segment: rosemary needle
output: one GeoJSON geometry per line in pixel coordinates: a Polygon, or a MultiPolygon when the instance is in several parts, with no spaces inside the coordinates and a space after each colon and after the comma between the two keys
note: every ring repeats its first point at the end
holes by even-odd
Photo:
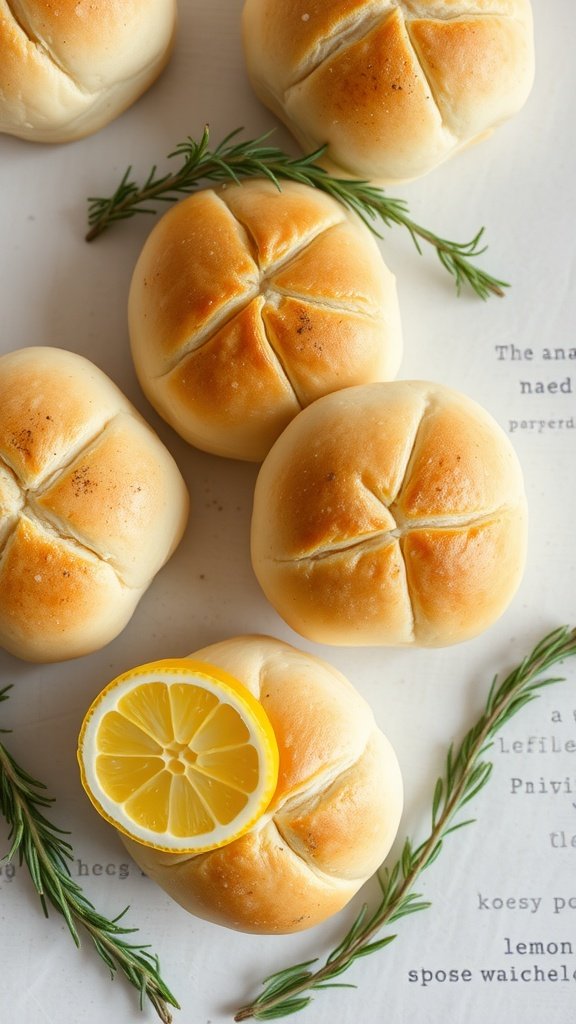
{"type": "Polygon", "coordinates": [[[114,222],[130,218],[140,213],[154,214],[156,202],[173,202],[182,195],[194,191],[200,181],[237,182],[244,178],[267,177],[280,189],[280,179],[296,181],[323,191],[357,214],[379,238],[378,224],[403,226],[408,232],[420,254],[422,241],[434,248],[442,265],[454,279],[458,294],[466,283],[483,300],[492,295],[503,296],[507,283],[494,277],[476,266],[473,261],[486,251],[482,243],[484,228],[480,229],[471,241],[462,243],[450,241],[419,225],[411,218],[406,201],[387,196],[384,190],[361,179],[335,177],[318,163],[325,151],[323,147],[310,154],[296,158],[290,157],[278,148],[267,144],[270,132],[251,140],[236,142],[239,129],[226,136],[213,150],[209,148],[209,130],[206,126],[199,142],[188,136],[167,158],[179,158],[182,164],[174,173],[158,174],[155,164],[141,186],[131,179],[132,168],[128,167],[112,197],[89,197],[87,241],[91,241],[110,227],[114,222]]]}
{"type": "Polygon", "coordinates": [[[278,971],[265,980],[263,992],[250,1004],[239,1010],[233,1019],[238,1022],[248,1019],[270,1020],[293,1014],[309,1005],[312,1000],[311,992],[341,985],[335,979],[349,969],[356,960],[386,947],[396,938],[395,933],[377,937],[382,928],[408,915],[428,908],[430,904],[411,890],[421,873],[432,864],[442,850],[444,841],[449,834],[472,823],[473,819],[454,821],[459,812],[484,788],[491,775],[492,764],[484,759],[494,736],[518,711],[537,697],[537,691],[563,680],[543,676],[556,662],[576,655],[576,629],[561,627],[544,637],[526,658],[498,685],[498,676],[493,680],[482,716],[466,735],[455,754],[452,745],[447,752],[445,774],[437,780],[433,793],[430,834],[416,847],[406,838],[399,860],[389,869],[384,867],[378,874],[381,890],[381,901],[372,913],[365,904],[350,929],[320,967],[315,959],[278,971]]]}
{"type": "MultiPolygon", "coordinates": [[[[80,887],[71,877],[69,864],[73,859],[72,846],[62,838],[66,833],[46,818],[44,811],[54,802],[46,793],[44,785],[28,774],[0,742],[0,809],[10,828],[11,847],[4,859],[9,861],[17,855],[21,865],[25,863],[46,915],[49,903],[63,916],[76,946],[80,945],[78,926],[82,926],[89,935],[98,953],[113,975],[120,971],[139,992],[141,1008],[145,997],[149,1000],[163,1023],[168,1024],[173,1020],[168,1006],[180,1007],[161,977],[158,959],[144,945],[128,943],[125,937],[137,931],[119,924],[126,911],[110,921],[101,915],[88,900],[80,887]]],[[[8,699],[9,686],[0,691],[0,702],[8,699]]],[[[9,732],[0,728],[0,733],[9,732]]]]}

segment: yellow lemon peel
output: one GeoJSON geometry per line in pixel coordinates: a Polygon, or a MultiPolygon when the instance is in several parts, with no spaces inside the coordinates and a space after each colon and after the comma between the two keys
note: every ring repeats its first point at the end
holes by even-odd
{"type": "Polygon", "coordinates": [[[175,853],[199,853],[225,845],[250,830],[263,815],[275,792],[278,774],[278,748],[272,727],[261,704],[242,683],[218,668],[190,658],[160,660],[134,668],[114,679],[94,700],[83,721],[77,748],[83,787],[98,812],[118,830],[144,845],[175,853]]]}

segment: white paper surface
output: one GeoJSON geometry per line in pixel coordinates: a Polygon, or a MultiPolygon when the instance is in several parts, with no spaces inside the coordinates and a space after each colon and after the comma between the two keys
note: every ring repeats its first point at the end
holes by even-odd
{"type": "MultiPolygon", "coordinates": [[[[181,1002],[181,1024],[221,1024],[256,993],[268,972],[326,953],[339,941],[362,902],[377,900],[377,887],[369,883],[350,907],[321,927],[290,937],[248,937],[192,918],[140,874],[81,792],[74,756],[78,729],[91,698],[118,672],[151,659],[180,654],[242,632],[268,632],[323,657],[341,669],[368,700],[397,751],[405,781],[406,807],[396,851],[406,833],[417,840],[427,833],[432,789],[450,742],[460,739],[481,712],[493,673],[514,666],[551,627],[576,623],[576,563],[574,533],[576,426],[575,273],[573,235],[576,217],[573,100],[576,93],[572,0],[536,1],[537,83],[525,110],[484,143],[420,181],[390,192],[407,198],[414,218],[447,237],[467,239],[483,224],[489,249],[482,264],[513,284],[506,299],[481,302],[468,293],[459,299],[431,253],[420,258],[399,229],[387,233],[381,249],[398,279],[406,345],[400,377],[436,379],[466,392],[487,407],[511,436],[525,471],[531,524],[528,566],[519,592],[504,617],[483,636],[457,648],[429,652],[318,647],[291,633],[264,599],[250,569],[248,545],[251,498],[257,467],[214,458],[187,447],[156,417],[137,388],[127,345],[126,298],[132,267],[153,220],[142,217],[117,228],[89,247],[83,240],[87,195],[110,193],[129,163],[141,177],[188,134],[198,137],[208,121],[214,143],[240,125],[251,138],[277,123],[252,94],[245,75],[240,38],[240,0],[182,1],[177,49],[165,75],[137,105],[99,134],[74,145],[48,148],[0,137],[0,223],[1,351],[32,345],[58,345],[88,356],[116,381],[169,445],[191,489],[192,515],[182,546],[148,591],[125,632],[101,652],[65,665],[31,666],[0,652],[0,685],[13,684],[12,696],[0,711],[0,726],[14,730],[5,743],[27,770],[44,780],[56,801],[50,816],[73,834],[73,873],[102,912],[112,917],[130,903],[127,920],[160,957],[164,976],[181,1002]],[[566,358],[546,358],[560,348],[566,358]]],[[[442,1020],[573,1024],[576,986],[576,664],[561,669],[568,682],[547,691],[503,730],[494,748],[494,778],[472,807],[478,823],[456,834],[417,887],[433,908],[399,923],[393,945],[361,961],[343,978],[359,988],[321,991],[300,1018],[304,1024],[365,1021],[425,1024],[442,1020]]],[[[119,978],[113,982],[86,940],[78,953],[57,913],[44,920],[24,869],[0,863],[0,1021],[101,1024],[104,1014],[118,1024],[157,1019],[148,1005],[140,1015],[134,991],[119,978]]],[[[295,149],[287,133],[278,126],[276,142],[295,149]]],[[[7,849],[6,830],[0,822],[0,856],[7,849]]]]}

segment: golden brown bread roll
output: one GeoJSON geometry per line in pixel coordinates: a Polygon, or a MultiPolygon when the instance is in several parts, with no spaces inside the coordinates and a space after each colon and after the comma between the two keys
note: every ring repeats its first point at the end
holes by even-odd
{"type": "Polygon", "coordinates": [[[95,132],[121,113],[147,89],[162,71],[170,55],[176,22],[176,0],[59,0],[58,4],[43,0],[12,0],[0,4],[0,131],[34,141],[54,143],[70,141],[95,132]]]}
{"type": "Polygon", "coordinates": [[[187,442],[221,456],[259,461],[296,412],[321,395],[352,384],[393,378],[401,358],[401,336],[395,280],[386,267],[371,232],[343,206],[312,187],[284,181],[280,192],[271,181],[251,180],[238,185],[199,192],[170,210],[152,231],[135,266],[129,297],[129,321],[133,359],[140,383],[151,404],[187,442]]]}
{"type": "Polygon", "coordinates": [[[194,856],[168,854],[121,837],[140,868],[188,911],[219,924],[247,932],[287,933],[313,926],[342,908],[380,865],[394,841],[402,810],[402,780],[393,748],[377,726],[369,706],[340,672],[325,662],[268,636],[240,636],[207,647],[191,655],[233,675],[261,701],[275,732],[280,754],[278,786],[271,805],[252,831],[222,848],[194,856]]]}
{"type": "Polygon", "coordinates": [[[248,72],[257,95],[289,128],[307,152],[327,143],[328,163],[338,171],[384,183],[411,179],[427,173],[466,145],[485,136],[522,107],[532,87],[534,71],[532,12],[528,0],[305,0],[246,0],[243,12],[243,36],[248,72]]]}
{"type": "Polygon", "coordinates": [[[276,443],[261,468],[255,490],[252,526],[252,562],[257,578],[270,601],[292,629],[313,640],[327,644],[440,646],[461,642],[483,631],[505,610],[519,583],[525,563],[527,520],[522,472],[507,436],[484,409],[464,395],[432,383],[411,381],[360,386],[324,398],[300,413],[276,443]]]}
{"type": "Polygon", "coordinates": [[[35,347],[16,351],[0,357],[0,646],[22,658],[33,661],[55,661],[83,655],[108,643],[125,627],[144,591],[180,541],[188,515],[188,494],[178,468],[163,444],[109,378],[85,358],[62,349],[35,347]]]}

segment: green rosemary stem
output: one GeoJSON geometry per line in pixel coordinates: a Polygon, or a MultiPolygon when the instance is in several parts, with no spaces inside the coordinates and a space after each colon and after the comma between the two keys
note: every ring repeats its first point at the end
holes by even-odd
{"type": "Polygon", "coordinates": [[[437,859],[447,835],[474,822],[472,818],[452,824],[457,815],[486,785],[491,775],[492,764],[482,759],[492,744],[492,738],[521,708],[536,699],[539,690],[563,680],[541,677],[557,662],[576,655],[576,629],[561,627],[544,637],[527,657],[498,685],[498,676],[493,680],[482,716],[466,735],[456,753],[451,746],[447,753],[445,774],[437,780],[433,795],[430,834],[415,850],[409,838],[405,842],[400,857],[391,869],[382,868],[378,874],[382,894],[381,901],[370,916],[366,904],[340,943],[328,956],[322,966],[312,970],[318,958],[275,973],[265,980],[263,993],[252,1003],[240,1009],[233,1019],[238,1022],[250,1019],[269,1020],[295,1013],[309,1005],[312,998],[308,993],[337,985],[334,979],[349,969],[358,958],[383,949],[397,937],[393,933],[372,941],[383,927],[407,915],[431,907],[411,890],[422,872],[437,859]]]}
{"type": "MultiPolygon", "coordinates": [[[[80,946],[79,925],[89,934],[96,950],[109,969],[112,977],[119,971],[139,991],[141,1008],[145,996],[151,1003],[163,1024],[171,1024],[172,1018],[169,1006],[178,1008],[178,1003],[161,977],[158,960],[146,946],[127,942],[125,937],[137,931],[119,924],[126,911],[110,921],[98,912],[71,876],[69,865],[73,858],[72,846],[62,838],[66,833],[45,817],[44,810],[54,802],[46,793],[45,786],[20,767],[4,745],[0,742],[0,811],[9,825],[10,850],[3,859],[9,861],[17,856],[20,864],[25,864],[38,895],[45,915],[50,904],[63,916],[75,944],[80,946]]],[[[0,691],[0,702],[7,700],[9,686],[0,691]]],[[[0,729],[3,734],[9,730],[0,729]]]]}
{"type": "Polygon", "coordinates": [[[418,252],[422,253],[420,241],[431,246],[444,268],[454,279],[458,294],[466,284],[483,300],[492,295],[503,296],[508,284],[477,267],[473,261],[486,251],[480,245],[484,231],[483,227],[468,243],[453,242],[416,223],[410,216],[406,201],[387,196],[384,190],[361,179],[335,177],[319,164],[327,147],[301,157],[291,158],[279,148],[267,144],[270,133],[242,142],[235,141],[240,129],[229,134],[213,150],[209,148],[209,130],[206,126],[199,142],[188,136],[168,157],[181,159],[181,165],[174,173],[158,174],[155,164],[142,185],[131,179],[132,167],[128,168],[111,197],[89,197],[87,241],[92,241],[118,221],[128,219],[140,213],[155,214],[157,202],[172,202],[196,189],[200,182],[238,182],[244,178],[266,177],[280,189],[282,179],[298,182],[321,190],[358,215],[377,237],[381,237],[377,226],[379,222],[388,227],[397,225],[407,230],[418,252]]]}

